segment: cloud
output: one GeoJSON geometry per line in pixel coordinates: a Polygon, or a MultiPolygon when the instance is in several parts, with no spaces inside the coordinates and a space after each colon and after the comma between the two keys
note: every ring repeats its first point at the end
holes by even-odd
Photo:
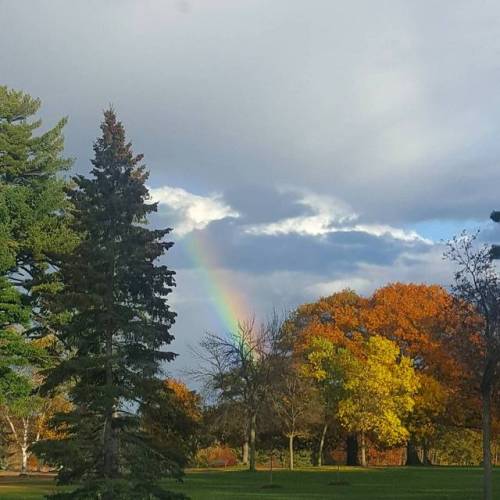
{"type": "MultiPolygon", "coordinates": [[[[2,2],[0,21],[0,47],[7,47],[16,38],[15,50],[2,50],[0,62],[4,84],[27,90],[42,98],[47,125],[64,114],[71,117],[66,132],[68,156],[77,157],[77,170],[87,171],[92,139],[97,135],[101,109],[112,101],[137,150],[145,153],[154,187],[165,184],[195,187],[201,192],[240,190],[246,186],[296,184],[323,194],[333,193],[372,221],[396,227],[428,219],[486,218],[497,202],[500,173],[498,66],[500,5],[489,0],[478,10],[473,2],[442,1],[431,7],[429,2],[389,1],[382,8],[367,0],[342,6],[337,2],[318,0],[314,7],[303,1],[246,2],[190,0],[190,12],[179,12],[176,0],[147,0],[147,8],[130,1],[51,2],[2,2]],[[23,37],[16,39],[17,20],[24,20],[23,37]],[[45,57],[38,57],[39,40],[44,40],[45,57]]],[[[313,221],[317,231],[323,229],[322,221],[313,221]]]]}
{"type": "Polygon", "coordinates": [[[432,240],[422,237],[419,233],[414,230],[406,230],[387,225],[379,224],[357,224],[353,226],[339,229],[342,231],[357,231],[364,232],[371,235],[379,237],[388,236],[395,239],[408,242],[419,241],[428,244],[433,244],[432,240]]]}
{"type": "Polygon", "coordinates": [[[353,219],[357,216],[347,207],[333,199],[328,197],[311,194],[305,194],[298,201],[298,203],[311,210],[314,214],[285,218],[276,222],[259,224],[250,226],[245,229],[246,234],[259,235],[278,235],[295,234],[311,236],[321,236],[332,232],[332,226],[337,223],[340,224],[353,219]]]}
{"type": "MultiPolygon", "coordinates": [[[[499,25],[500,3],[486,0],[479,10],[473,1],[418,2],[407,0],[341,2],[290,0],[268,2],[223,0],[189,0],[189,9],[180,9],[177,0],[90,0],[84,1],[0,2],[0,68],[4,84],[27,91],[43,100],[41,115],[47,128],[63,116],[70,116],[65,132],[67,156],[76,157],[75,172],[87,173],[104,106],[113,103],[136,152],[144,152],[154,199],[160,202],[160,212],[152,221],[175,227],[175,245],[165,258],[179,273],[175,299],[179,314],[176,345],[211,322],[212,306],[206,299],[183,236],[196,229],[212,241],[219,266],[233,275],[235,286],[244,290],[258,311],[279,304],[296,304],[350,285],[364,292],[395,279],[446,283],[452,274],[440,259],[438,241],[460,231],[466,222],[486,220],[492,209],[499,209],[500,158],[499,25]],[[23,21],[23,37],[18,36],[19,19],[23,21]],[[292,184],[301,190],[278,189],[292,184]]],[[[487,229],[483,237],[500,243],[500,227],[487,229]]]]}
{"type": "Polygon", "coordinates": [[[378,237],[386,236],[407,242],[418,241],[431,244],[431,240],[421,237],[414,229],[410,231],[384,224],[363,223],[351,224],[359,219],[359,215],[348,205],[334,198],[311,193],[304,193],[297,202],[310,210],[312,214],[289,217],[274,222],[257,224],[248,226],[245,230],[246,234],[274,236],[279,235],[297,234],[303,236],[324,236],[328,234],[339,232],[359,232],[378,237]]]}
{"type": "MultiPolygon", "coordinates": [[[[112,101],[137,151],[145,152],[153,186],[180,185],[205,193],[292,183],[326,195],[333,193],[372,222],[398,227],[429,219],[452,220],[486,218],[497,202],[500,173],[498,62],[500,39],[497,35],[500,5],[489,0],[478,10],[472,2],[442,1],[431,8],[429,2],[389,1],[382,8],[368,0],[343,6],[336,2],[318,0],[314,7],[303,1],[246,2],[190,0],[188,12],[180,12],[176,0],[147,0],[147,8],[130,1],[38,2],[3,2],[0,20],[0,47],[6,47],[16,38],[15,50],[0,52],[0,63],[4,83],[41,96],[43,117],[49,125],[64,114],[71,117],[66,132],[68,156],[77,157],[76,170],[86,171],[102,108],[112,101]],[[24,19],[24,36],[16,39],[18,19],[24,19]],[[44,40],[45,57],[38,57],[39,40],[44,40]]],[[[324,230],[323,221],[308,221],[318,231],[324,230]]]]}
{"type": "Polygon", "coordinates": [[[347,289],[353,289],[359,293],[363,293],[373,285],[371,280],[366,277],[360,277],[352,276],[344,278],[334,279],[330,281],[323,281],[311,284],[306,287],[306,293],[314,299],[316,297],[324,297],[341,291],[347,289]]]}
{"type": "Polygon", "coordinates": [[[332,273],[328,279],[318,280],[313,281],[305,287],[305,293],[311,297],[326,296],[346,288],[351,288],[363,295],[368,295],[372,293],[378,288],[388,283],[397,282],[437,283],[446,287],[450,285],[453,272],[453,264],[443,258],[444,247],[441,243],[428,247],[426,252],[418,252],[402,251],[390,265],[374,262],[360,262],[352,269],[348,271],[341,270],[337,273],[332,273]]]}
{"type": "MultiPolygon", "coordinates": [[[[320,236],[300,235],[296,233],[275,235],[249,234],[244,232],[245,225],[239,225],[239,219],[233,220],[226,219],[214,222],[201,232],[201,240],[205,243],[221,268],[248,273],[253,273],[261,278],[265,275],[275,272],[284,272],[291,270],[315,275],[319,279],[341,273],[348,277],[350,272],[354,273],[361,262],[390,268],[402,253],[409,252],[416,255],[427,252],[434,246],[426,244],[419,240],[413,241],[405,241],[385,236],[376,236],[363,232],[333,232],[320,236]]],[[[174,269],[183,268],[192,268],[194,263],[190,257],[188,240],[180,239],[173,248],[169,256],[170,262],[174,269]]]]}
{"type": "Polygon", "coordinates": [[[181,188],[167,186],[163,186],[158,188],[150,188],[150,194],[152,201],[159,203],[160,210],[166,206],[169,211],[177,215],[178,220],[175,226],[176,235],[183,236],[196,229],[204,229],[212,222],[228,218],[238,218],[239,214],[223,201],[221,195],[217,194],[212,194],[208,196],[202,196],[191,193],[181,188]]]}

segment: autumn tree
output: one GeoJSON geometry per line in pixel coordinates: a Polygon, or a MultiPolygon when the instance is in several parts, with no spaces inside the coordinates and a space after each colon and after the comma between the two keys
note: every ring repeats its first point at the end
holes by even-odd
{"type": "Polygon", "coordinates": [[[150,202],[146,182],[148,175],[140,155],[135,155],[125,137],[125,131],[112,110],[107,110],[101,126],[102,134],[94,144],[91,177],[75,176],[69,195],[74,207],[73,230],[82,237],[71,255],[58,255],[57,276],[63,284],[62,290],[48,298],[51,314],[66,316],[55,335],[66,349],[64,359],[50,370],[44,383],[45,392],[49,393],[62,385],[68,385],[72,411],[58,416],[52,424],[65,426],[66,436],[61,440],[47,440],[36,444],[36,451],[45,461],[59,465],[59,483],[79,483],[75,491],[59,494],[59,498],[146,499],[168,497],[157,481],[164,475],[180,475],[182,465],[163,452],[141,426],[141,409],[155,398],[163,383],[158,377],[162,362],[173,360],[174,354],[166,349],[173,339],[170,330],[176,316],[170,309],[167,299],[174,285],[174,273],[165,265],[157,262],[173,244],[165,240],[170,229],[149,229],[146,218],[157,210],[157,205],[150,202]]]}
{"type": "MultiPolygon", "coordinates": [[[[356,333],[367,331],[364,325],[364,311],[368,304],[368,300],[349,289],[341,291],[320,299],[316,302],[302,305],[296,309],[285,323],[285,330],[291,341],[295,355],[305,361],[304,353],[308,352],[314,342],[319,338],[327,340],[338,346],[346,347],[350,346],[356,333]]],[[[326,435],[330,425],[335,421],[337,409],[337,396],[325,380],[316,378],[313,374],[311,379],[317,386],[323,405],[323,423],[318,441],[318,464],[321,464],[326,435]]],[[[347,455],[347,465],[359,465],[357,435],[348,433],[346,441],[347,455]]]]}
{"type": "Polygon", "coordinates": [[[456,416],[456,412],[452,412],[453,401],[460,397],[464,372],[462,367],[447,346],[451,338],[460,334],[455,324],[458,316],[453,297],[439,285],[391,283],[375,291],[364,311],[364,323],[369,331],[395,341],[404,354],[412,359],[421,380],[419,391],[416,397],[415,410],[409,415],[408,424],[410,437],[407,443],[407,465],[417,465],[422,463],[417,453],[417,445],[421,445],[423,452],[423,461],[429,464],[428,449],[437,425],[456,416]]]}
{"type": "Polygon", "coordinates": [[[491,450],[492,398],[500,360],[500,277],[491,259],[491,248],[487,245],[477,246],[477,234],[471,235],[464,233],[448,242],[446,256],[456,267],[453,287],[453,292],[459,304],[463,305],[464,325],[467,320],[476,327],[467,337],[471,341],[463,343],[463,349],[460,354],[467,362],[472,364],[480,376],[479,387],[482,404],[483,472],[483,500],[492,500],[492,461],[491,450]],[[476,317],[480,319],[479,323],[474,321],[476,317]]]}
{"type": "Polygon", "coordinates": [[[409,358],[401,354],[397,345],[391,341],[379,336],[367,336],[357,335],[353,340],[353,346],[349,348],[339,346],[324,338],[317,338],[312,344],[308,357],[311,369],[318,379],[326,381],[338,402],[338,417],[345,429],[360,436],[361,465],[366,466],[366,440],[368,436],[382,444],[392,446],[402,442],[409,436],[403,420],[414,408],[414,397],[418,387],[418,380],[409,358]]]}
{"type": "Polygon", "coordinates": [[[28,471],[28,460],[32,454],[31,447],[43,439],[60,439],[65,435],[61,430],[55,431],[49,424],[50,419],[57,413],[63,413],[69,411],[71,407],[69,401],[63,392],[49,396],[43,397],[38,393],[39,383],[39,378],[34,374],[20,379],[14,398],[5,398],[1,407],[2,415],[7,425],[9,442],[19,451],[21,457],[20,464],[20,473],[25,475],[28,471]]]}

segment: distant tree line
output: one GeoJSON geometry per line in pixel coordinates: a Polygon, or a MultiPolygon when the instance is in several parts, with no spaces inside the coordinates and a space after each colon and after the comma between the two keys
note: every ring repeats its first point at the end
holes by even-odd
{"type": "MultiPolygon", "coordinates": [[[[237,343],[223,336],[206,334],[197,352],[202,363],[195,373],[203,382],[213,404],[206,411],[206,422],[214,433],[214,441],[243,450],[239,456],[253,471],[256,461],[257,448],[272,450],[279,456],[286,448],[287,466],[293,469],[296,444],[300,451],[307,450],[310,463],[318,465],[340,460],[350,465],[369,465],[368,456],[382,456],[385,450],[405,450],[397,455],[406,465],[455,464],[478,464],[482,462],[480,441],[481,421],[481,373],[478,367],[484,353],[481,332],[482,319],[466,302],[439,286],[393,283],[378,290],[367,299],[348,289],[302,306],[282,320],[276,319],[257,328],[254,324],[241,325],[237,343]]],[[[497,437],[499,409],[494,403],[492,410],[494,429],[493,442],[497,437]]]]}

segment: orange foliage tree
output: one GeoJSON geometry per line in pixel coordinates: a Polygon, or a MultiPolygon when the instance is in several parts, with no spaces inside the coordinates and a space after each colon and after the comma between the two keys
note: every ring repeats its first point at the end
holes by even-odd
{"type": "Polygon", "coordinates": [[[447,346],[450,339],[459,335],[457,319],[460,315],[453,297],[443,288],[437,285],[392,283],[376,291],[371,298],[368,306],[364,311],[364,321],[367,329],[372,333],[384,336],[396,342],[404,354],[410,357],[421,378],[420,390],[417,395],[415,409],[409,418],[408,425],[411,434],[407,448],[407,465],[429,463],[428,450],[437,428],[438,422],[458,423],[461,414],[450,409],[459,410],[454,403],[459,398],[463,401],[462,395],[464,368],[447,346]],[[416,444],[422,447],[422,460],[417,453],[416,444]]]}
{"type": "Polygon", "coordinates": [[[197,392],[190,389],[188,387],[184,382],[174,378],[169,378],[164,381],[165,388],[173,393],[176,401],[188,416],[195,422],[200,422],[202,417],[201,402],[200,396],[197,392]]]}
{"type": "MultiPolygon", "coordinates": [[[[369,302],[352,290],[347,289],[327,297],[322,298],[316,302],[302,305],[293,313],[285,325],[288,335],[292,339],[293,347],[296,356],[304,359],[316,339],[322,339],[340,347],[345,347],[356,353],[360,343],[356,341],[356,334],[365,331],[364,324],[364,310],[369,302]]],[[[319,391],[322,396],[324,409],[323,413],[324,421],[319,441],[318,454],[318,466],[321,464],[326,434],[329,426],[334,420],[337,409],[337,401],[332,396],[332,392],[319,384],[319,391]]],[[[356,435],[348,435],[347,440],[347,463],[351,465],[358,465],[358,451],[356,435]]]]}
{"type": "MultiPolygon", "coordinates": [[[[395,342],[403,354],[411,359],[420,379],[420,388],[415,397],[415,406],[406,423],[410,436],[407,447],[407,464],[413,464],[428,460],[428,449],[435,435],[438,424],[464,425],[464,414],[473,413],[474,402],[470,390],[465,390],[470,384],[470,373],[451,345],[458,349],[463,328],[460,311],[453,297],[442,287],[435,285],[394,283],[379,289],[369,298],[362,297],[351,290],[345,290],[323,298],[314,303],[301,305],[293,314],[286,325],[292,334],[296,356],[303,357],[315,340],[319,338],[348,349],[355,354],[360,345],[356,340],[360,336],[380,335],[395,342]],[[417,452],[418,446],[421,450],[422,459],[417,452]]],[[[348,463],[355,465],[357,452],[355,440],[352,435],[348,440],[348,463]]],[[[325,393],[325,415],[332,415],[334,402],[328,401],[325,393]]],[[[325,419],[324,433],[328,425],[325,419]]],[[[323,438],[320,442],[321,449],[323,445],[323,438]]]]}

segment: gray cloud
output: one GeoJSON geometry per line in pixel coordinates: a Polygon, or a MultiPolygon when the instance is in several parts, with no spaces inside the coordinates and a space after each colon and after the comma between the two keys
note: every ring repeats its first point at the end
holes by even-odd
{"type": "Polygon", "coordinates": [[[500,97],[497,91],[500,7],[494,2],[485,2],[479,10],[471,2],[352,2],[347,6],[332,2],[276,1],[271,3],[192,0],[179,9],[179,1],[54,1],[41,3],[27,0],[23,2],[3,2],[0,24],[1,67],[4,83],[29,90],[44,99],[47,118],[69,114],[72,121],[68,131],[68,151],[79,158],[78,168],[85,170],[101,109],[111,102],[116,106],[138,150],[145,151],[155,183],[194,188],[199,192],[225,189],[242,190],[242,186],[292,183],[341,198],[366,217],[383,224],[434,218],[484,217],[498,198],[495,187],[500,175],[499,111],[500,97]],[[17,36],[22,21],[23,37],[17,36]]]}
{"type": "MultiPolygon", "coordinates": [[[[273,305],[294,304],[348,284],[368,292],[376,284],[395,279],[446,282],[448,270],[438,258],[440,246],[390,237],[417,227],[436,240],[459,225],[486,219],[491,210],[500,207],[500,118],[500,31],[500,5],[490,0],[477,4],[463,0],[413,2],[397,0],[339,2],[295,0],[258,1],[254,0],[107,0],[48,0],[0,1],[0,73],[3,84],[26,90],[44,100],[42,115],[48,126],[66,114],[70,119],[66,132],[67,154],[77,158],[76,171],[87,171],[103,108],[113,103],[138,153],[144,151],[152,189],[169,186],[199,197],[198,211],[163,206],[153,224],[174,225],[176,245],[167,259],[179,272],[175,299],[179,310],[178,337],[190,338],[212,320],[213,308],[197,282],[197,272],[187,253],[188,230],[195,228],[212,241],[222,267],[234,277],[235,286],[242,286],[257,311],[269,310],[273,305]],[[358,219],[335,223],[347,232],[331,232],[332,212],[320,212],[319,234],[254,230],[292,219],[318,216],[318,209],[300,202],[299,192],[342,202],[358,219]],[[232,211],[240,216],[225,217],[232,211]]],[[[483,238],[500,241],[500,230],[488,227],[483,238]]]]}
{"type": "MultiPolygon", "coordinates": [[[[293,234],[277,236],[258,236],[242,234],[241,229],[235,224],[222,221],[211,225],[209,231],[210,243],[221,262],[230,269],[258,273],[268,273],[274,270],[290,270],[305,271],[325,276],[333,270],[338,269],[346,271],[354,268],[361,262],[391,265],[398,255],[409,249],[416,253],[427,251],[427,245],[420,243],[408,243],[388,237],[378,237],[357,231],[333,233],[322,238],[307,237],[293,234]]],[[[176,262],[179,267],[193,267],[188,253],[184,250],[185,240],[179,240],[177,245],[176,262]]]]}

